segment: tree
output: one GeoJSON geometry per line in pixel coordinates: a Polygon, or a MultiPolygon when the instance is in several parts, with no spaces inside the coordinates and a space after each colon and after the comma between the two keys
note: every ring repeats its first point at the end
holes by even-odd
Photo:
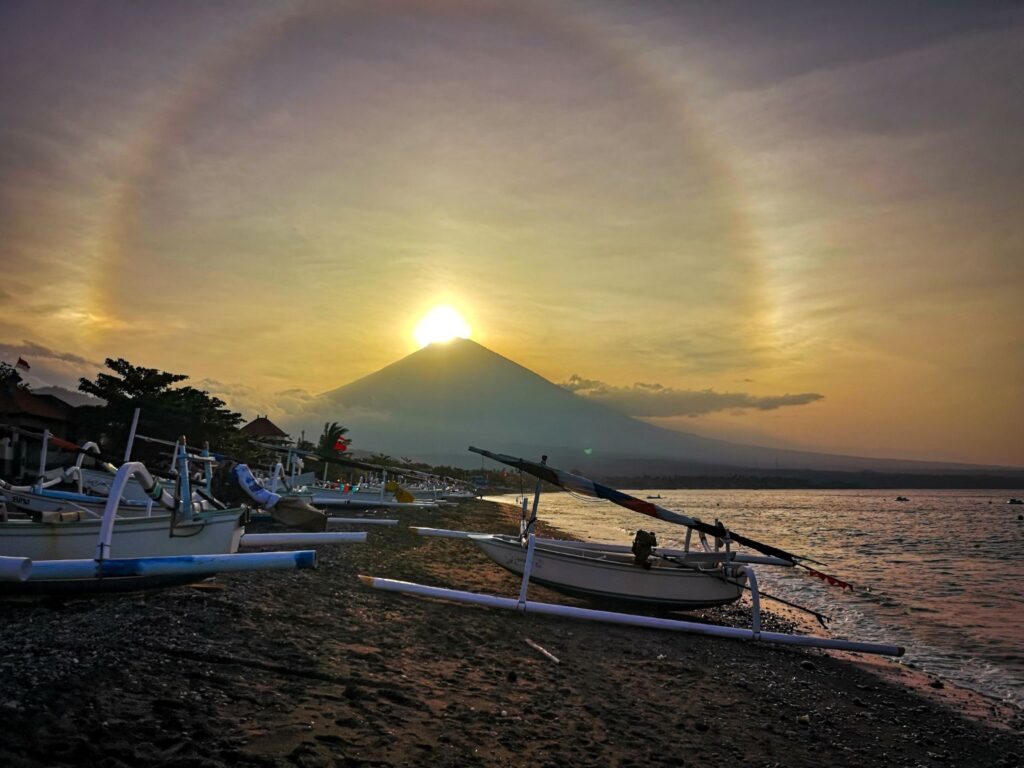
{"type": "MultiPolygon", "coordinates": [[[[114,373],[99,373],[94,381],[80,378],[78,390],[106,400],[106,405],[81,408],[81,422],[111,455],[117,455],[124,448],[135,408],[141,409],[138,433],[173,441],[184,434],[190,445],[198,447],[208,441],[214,451],[237,453],[246,449],[238,428],[243,416],[227,409],[225,402],[191,386],[174,386],[188,379],[188,375],[171,373],[132,365],[126,359],[107,359],[104,364],[114,373]]],[[[153,454],[140,446],[140,455],[153,454]]]]}
{"type": "MultiPolygon", "coordinates": [[[[351,443],[351,439],[343,437],[349,430],[335,422],[324,423],[324,428],[316,448],[316,454],[323,459],[331,459],[344,452],[351,443]]],[[[328,462],[324,460],[323,480],[327,479],[328,462]]]]}
{"type": "Polygon", "coordinates": [[[446,465],[436,465],[428,468],[428,472],[444,477],[448,477],[456,479],[465,480],[469,478],[474,472],[463,468],[446,465]]]}
{"type": "Polygon", "coordinates": [[[28,384],[23,381],[22,377],[15,367],[5,362],[0,362],[0,387],[5,388],[19,388],[25,390],[29,389],[28,384]]]}

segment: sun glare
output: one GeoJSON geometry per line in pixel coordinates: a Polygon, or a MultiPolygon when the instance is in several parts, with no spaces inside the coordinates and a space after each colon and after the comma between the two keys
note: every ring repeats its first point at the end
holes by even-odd
{"type": "Polygon", "coordinates": [[[417,343],[421,348],[436,342],[446,342],[456,338],[469,338],[471,334],[470,327],[458,312],[450,306],[444,305],[433,308],[421,319],[414,331],[414,336],[417,343]]]}

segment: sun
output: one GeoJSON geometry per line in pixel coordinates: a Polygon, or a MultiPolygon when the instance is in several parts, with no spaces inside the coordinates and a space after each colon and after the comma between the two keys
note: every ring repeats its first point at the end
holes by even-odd
{"type": "Polygon", "coordinates": [[[456,338],[470,338],[471,330],[468,324],[456,310],[448,305],[441,305],[433,308],[421,319],[414,331],[414,337],[420,348],[436,342],[446,342],[456,338]]]}

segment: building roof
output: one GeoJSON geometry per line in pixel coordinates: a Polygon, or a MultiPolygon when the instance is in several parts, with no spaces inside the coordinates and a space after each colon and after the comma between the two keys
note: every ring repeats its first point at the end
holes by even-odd
{"type": "Polygon", "coordinates": [[[70,420],[75,409],[60,399],[51,395],[38,395],[15,386],[0,387],[0,413],[7,417],[14,415],[27,415],[55,421],[66,422],[70,420]]]}
{"type": "Polygon", "coordinates": [[[286,439],[290,436],[273,423],[265,416],[257,416],[257,418],[240,428],[240,432],[250,437],[259,438],[265,438],[286,439]]]}

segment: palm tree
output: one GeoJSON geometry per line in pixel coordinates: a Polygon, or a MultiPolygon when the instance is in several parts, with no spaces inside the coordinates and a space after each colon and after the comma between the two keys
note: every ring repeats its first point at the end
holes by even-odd
{"type": "MultiPolygon", "coordinates": [[[[316,452],[318,456],[324,459],[332,459],[347,448],[352,440],[343,436],[350,430],[334,422],[324,423],[324,429],[320,437],[316,452]]],[[[326,482],[328,464],[325,460],[323,478],[326,482]]]]}

